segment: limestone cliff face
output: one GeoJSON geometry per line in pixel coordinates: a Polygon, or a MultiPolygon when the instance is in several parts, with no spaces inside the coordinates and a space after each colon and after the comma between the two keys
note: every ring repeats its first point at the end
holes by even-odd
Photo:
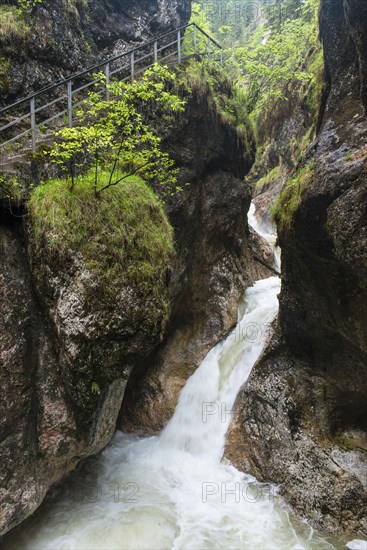
{"type": "MultiPolygon", "coordinates": [[[[167,314],[153,298],[148,300],[139,288],[122,284],[117,299],[109,302],[99,298],[97,282],[83,263],[76,258],[69,262],[57,263],[51,258],[43,257],[42,268],[34,260],[24,216],[25,210],[15,211],[16,206],[0,199],[0,385],[1,389],[0,436],[0,535],[13,527],[33,512],[42,501],[51,484],[74,468],[82,458],[96,453],[106,445],[113,435],[127,380],[133,367],[143,361],[162,340],[167,314]]],[[[96,0],[88,3],[58,0],[46,0],[37,6],[31,16],[31,33],[19,42],[4,41],[0,43],[0,57],[10,63],[7,79],[8,86],[1,97],[5,103],[82,67],[99,57],[129,48],[154,36],[187,23],[190,15],[190,1],[144,0],[96,0]]]]}
{"type": "Polygon", "coordinates": [[[180,180],[184,187],[184,193],[168,207],[168,213],[175,230],[177,254],[171,285],[173,310],[169,325],[167,337],[154,356],[134,370],[130,379],[123,405],[120,426],[124,431],[146,435],[158,432],[171,417],[176,406],[180,391],[188,378],[202,361],[209,350],[224,337],[237,321],[237,309],[239,300],[245,288],[261,277],[271,276],[270,272],[254,259],[254,254],[261,257],[268,255],[266,259],[271,264],[273,260],[267,246],[251,236],[247,222],[247,214],[251,200],[251,188],[242,181],[254,161],[254,146],[249,135],[250,149],[245,152],[245,146],[233,127],[223,124],[209,107],[207,98],[199,95],[189,96],[186,111],[172,132],[165,138],[165,147],[180,168],[180,180]]]}
{"type": "Polygon", "coordinates": [[[281,482],[283,493],[294,506],[316,526],[329,531],[350,532],[367,536],[367,289],[367,173],[366,62],[367,6],[363,0],[323,0],[321,4],[321,35],[325,50],[325,63],[328,92],[322,124],[313,148],[305,162],[314,162],[314,175],[293,218],[291,231],[280,234],[284,275],[281,295],[279,324],[271,344],[257,365],[237,401],[238,412],[229,436],[227,455],[239,466],[257,475],[260,479],[281,482]]]}
{"type": "Polygon", "coordinates": [[[27,517],[38,507],[52,483],[74,468],[82,458],[96,453],[106,445],[113,435],[127,380],[133,366],[144,360],[160,342],[167,318],[158,301],[147,297],[138,286],[123,284],[117,291],[117,297],[110,303],[98,290],[98,281],[78,257],[63,264],[55,262],[55,258],[37,258],[37,274],[29,265],[33,260],[32,251],[26,246],[27,235],[22,224],[14,224],[14,217],[12,225],[3,220],[0,226],[0,381],[1,393],[0,438],[0,498],[1,502],[0,535],[27,517]]]}
{"type": "Polygon", "coordinates": [[[191,8],[191,0],[90,0],[86,3],[82,0],[42,0],[26,18],[27,31],[23,31],[21,36],[0,37],[0,78],[1,104],[9,104],[12,99],[21,97],[48,84],[80,70],[100,59],[126,51],[161,34],[168,32],[186,24],[190,18],[191,8]]]}

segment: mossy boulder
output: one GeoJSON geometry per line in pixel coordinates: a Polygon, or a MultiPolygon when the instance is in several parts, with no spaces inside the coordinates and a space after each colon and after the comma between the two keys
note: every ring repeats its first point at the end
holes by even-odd
{"type": "Polygon", "coordinates": [[[60,365],[71,396],[80,413],[86,416],[100,392],[118,378],[127,376],[136,359],[147,356],[162,338],[169,314],[169,302],[167,286],[170,262],[173,254],[173,241],[172,230],[161,204],[152,191],[141,179],[134,177],[104,191],[99,198],[95,197],[91,179],[88,175],[78,181],[73,191],[65,180],[53,180],[36,188],[31,195],[29,205],[28,241],[31,266],[39,296],[52,324],[56,330],[60,347],[60,365]]]}

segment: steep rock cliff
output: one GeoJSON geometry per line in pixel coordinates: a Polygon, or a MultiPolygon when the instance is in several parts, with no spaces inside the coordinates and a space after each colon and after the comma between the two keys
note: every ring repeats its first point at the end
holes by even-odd
{"type": "Polygon", "coordinates": [[[172,416],[182,387],[211,348],[223,338],[236,322],[238,302],[245,288],[258,279],[272,274],[253,257],[265,257],[271,265],[274,259],[266,244],[252,237],[247,223],[247,214],[251,200],[251,188],[242,181],[254,162],[254,145],[251,133],[247,135],[247,146],[234,127],[223,122],[209,104],[210,98],[199,91],[189,95],[186,112],[165,140],[165,147],[180,168],[180,181],[185,189],[182,195],[168,206],[168,214],[175,231],[177,255],[171,283],[173,310],[169,325],[167,337],[154,356],[133,371],[123,404],[120,426],[123,431],[146,435],[158,432],[172,416]]]}
{"type": "Polygon", "coordinates": [[[0,324],[0,384],[2,392],[0,430],[0,498],[1,502],[0,535],[27,517],[38,507],[52,483],[74,468],[82,458],[98,452],[107,444],[113,435],[127,380],[132,368],[150,354],[161,340],[167,319],[167,312],[162,306],[162,300],[136,285],[114,280],[114,296],[109,298],[108,288],[102,288],[97,276],[74,251],[68,261],[48,252],[46,246],[35,256],[34,245],[29,244],[29,231],[0,205],[1,214],[7,213],[0,226],[0,306],[2,314],[0,324]]]}
{"type": "Polygon", "coordinates": [[[227,454],[235,464],[265,480],[282,483],[282,492],[293,506],[319,528],[329,531],[367,535],[367,292],[367,177],[366,60],[367,6],[363,0],[322,0],[320,17],[321,33],[325,51],[325,64],[328,93],[321,127],[317,138],[304,163],[313,166],[300,203],[293,214],[289,230],[280,231],[284,274],[280,303],[279,327],[267,350],[258,363],[237,401],[237,413],[229,435],[227,454]]]}
{"type": "Polygon", "coordinates": [[[151,39],[156,35],[163,34],[186,24],[190,17],[192,0],[90,0],[44,0],[22,19],[12,23],[12,32],[0,32],[0,81],[1,103],[6,105],[14,98],[21,97],[50,83],[82,69],[96,61],[128,50],[151,39]]]}
{"type": "MultiPolygon", "coordinates": [[[[127,380],[133,366],[142,362],[161,341],[168,315],[160,301],[146,295],[138,286],[121,283],[113,299],[98,291],[98,282],[83,261],[76,256],[65,262],[45,254],[35,262],[34,252],[25,221],[25,209],[0,198],[0,384],[2,389],[0,431],[0,535],[12,528],[35,510],[52,484],[75,466],[82,458],[96,453],[106,445],[113,435],[127,380]]],[[[0,41],[0,76],[1,100],[6,103],[82,67],[100,57],[128,49],[154,36],[188,23],[191,1],[177,2],[139,0],[134,2],[124,0],[80,2],[57,0],[44,0],[28,17],[26,33],[18,41],[13,34],[5,39],[2,31],[0,41]]]]}

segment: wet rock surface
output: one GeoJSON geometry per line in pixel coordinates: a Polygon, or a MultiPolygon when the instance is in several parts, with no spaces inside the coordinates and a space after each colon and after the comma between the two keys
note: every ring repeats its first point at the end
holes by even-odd
{"type": "Polygon", "coordinates": [[[0,60],[7,65],[6,78],[0,79],[1,104],[8,105],[13,100],[24,96],[69,75],[82,70],[93,63],[129,50],[160,35],[187,24],[191,11],[191,0],[99,0],[83,1],[45,0],[34,8],[26,18],[29,31],[15,41],[13,36],[0,39],[0,60]]]}
{"type": "MultiPolygon", "coordinates": [[[[136,287],[123,284],[113,300],[106,300],[106,292],[99,293],[98,282],[77,255],[64,263],[46,256],[41,263],[34,258],[23,218],[14,216],[15,210],[0,200],[0,383],[2,389],[0,431],[0,535],[12,528],[32,513],[40,504],[50,486],[73,468],[83,458],[99,452],[110,440],[114,432],[128,377],[133,367],[143,361],[161,341],[165,328],[167,313],[162,311],[161,304],[149,299],[136,287]]],[[[2,100],[5,104],[108,55],[122,52],[163,33],[186,24],[189,20],[191,2],[100,0],[87,3],[44,0],[30,15],[31,33],[18,42],[3,40],[0,44],[0,58],[10,63],[7,78],[8,88],[2,91],[2,100]]]]}
{"type": "Polygon", "coordinates": [[[367,308],[366,279],[367,245],[367,152],[365,147],[367,132],[365,95],[366,77],[365,38],[367,31],[366,4],[361,0],[323,0],[321,7],[321,34],[325,50],[328,91],[322,124],[316,141],[306,160],[316,163],[314,178],[294,216],[291,231],[279,235],[282,252],[283,284],[280,299],[279,326],[270,346],[258,363],[237,401],[237,413],[230,432],[226,453],[236,465],[254,474],[260,479],[282,483],[282,491],[292,505],[318,528],[331,532],[350,533],[367,537],[367,308]]]}
{"type": "Polygon", "coordinates": [[[190,98],[186,113],[172,134],[166,138],[165,147],[180,168],[180,183],[191,183],[179,198],[169,205],[169,216],[175,230],[177,255],[171,283],[173,310],[166,339],[155,355],[132,373],[124,400],[119,426],[124,431],[145,435],[155,433],[162,429],[173,414],[181,390],[187,380],[204,358],[207,352],[226,335],[236,322],[238,302],[245,288],[258,279],[273,275],[263,265],[254,259],[254,254],[263,257],[273,266],[274,259],[267,245],[258,237],[251,236],[247,221],[247,214],[251,200],[251,188],[242,181],[254,161],[254,149],[246,152],[234,129],[221,123],[209,108],[205,99],[190,98]]]}
{"type": "Polygon", "coordinates": [[[117,300],[112,305],[98,299],[85,299],[98,288],[84,265],[77,262],[76,266],[43,263],[44,279],[34,276],[30,268],[23,226],[0,226],[0,307],[2,313],[0,323],[0,382],[2,390],[0,430],[1,481],[0,488],[1,509],[0,518],[0,534],[4,533],[30,515],[41,503],[49,487],[73,468],[83,458],[99,452],[113,436],[128,377],[134,365],[144,359],[161,340],[165,317],[159,307],[142,299],[137,288],[122,287],[117,300]]]}

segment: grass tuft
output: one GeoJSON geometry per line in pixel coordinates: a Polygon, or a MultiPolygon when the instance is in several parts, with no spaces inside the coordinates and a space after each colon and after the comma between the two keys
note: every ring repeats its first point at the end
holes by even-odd
{"type": "Polygon", "coordinates": [[[280,179],[281,177],[281,171],[280,166],[277,166],[274,168],[263,177],[257,181],[256,185],[256,189],[259,193],[270,186],[273,182],[280,179]]]}
{"type": "Polygon", "coordinates": [[[0,6],[0,41],[4,42],[8,42],[21,39],[24,39],[30,36],[31,29],[25,20],[21,11],[14,6],[4,6],[0,6]]]}
{"type": "Polygon", "coordinates": [[[13,175],[3,173],[5,174],[0,174],[0,200],[13,202],[19,205],[24,201],[25,195],[23,187],[17,178],[13,175]]]}
{"type": "MultiPolygon", "coordinates": [[[[173,232],[162,206],[152,190],[137,176],[130,177],[122,184],[108,189],[102,193],[99,199],[95,198],[93,186],[93,172],[80,178],[72,192],[66,180],[60,179],[51,180],[34,189],[29,200],[31,242],[37,263],[39,258],[52,257],[60,264],[65,259],[79,256],[91,272],[99,279],[101,288],[108,289],[112,297],[124,283],[136,285],[143,291],[163,299],[166,291],[166,275],[173,252],[173,232]]],[[[100,174],[107,178],[109,174],[100,174]]]]}
{"type": "Polygon", "coordinates": [[[273,219],[277,226],[279,231],[284,232],[290,232],[293,222],[294,215],[301,203],[303,197],[310,186],[314,179],[315,163],[312,162],[299,169],[294,177],[289,179],[274,205],[271,208],[271,214],[273,219]]]}

